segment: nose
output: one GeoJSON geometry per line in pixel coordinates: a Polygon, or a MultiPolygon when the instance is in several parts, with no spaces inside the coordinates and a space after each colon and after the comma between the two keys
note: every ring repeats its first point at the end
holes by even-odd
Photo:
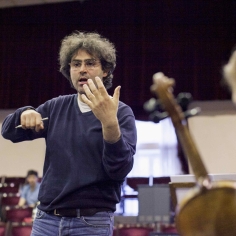
{"type": "Polygon", "coordinates": [[[80,73],[88,72],[87,71],[87,69],[85,63],[82,63],[80,67],[80,71],[79,69],[80,73]]]}

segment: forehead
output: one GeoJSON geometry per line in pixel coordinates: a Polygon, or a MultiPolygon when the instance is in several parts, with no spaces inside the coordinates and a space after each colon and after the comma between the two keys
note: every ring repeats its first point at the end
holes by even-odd
{"type": "Polygon", "coordinates": [[[95,56],[94,56],[90,54],[86,51],[82,49],[79,49],[74,55],[71,60],[82,60],[91,59],[95,59],[95,56]]]}
{"type": "Polygon", "coordinates": [[[27,178],[36,178],[37,176],[33,174],[29,175],[28,174],[27,178]]]}

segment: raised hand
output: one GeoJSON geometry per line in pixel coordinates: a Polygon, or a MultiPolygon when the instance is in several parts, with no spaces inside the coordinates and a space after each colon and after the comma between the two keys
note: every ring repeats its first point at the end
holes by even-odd
{"type": "Polygon", "coordinates": [[[83,85],[83,87],[85,92],[86,93],[81,95],[82,100],[89,106],[96,117],[100,120],[102,124],[103,132],[104,139],[110,142],[114,142],[118,140],[120,136],[120,131],[117,116],[118,107],[119,103],[120,90],[120,86],[116,87],[114,92],[113,97],[109,96],[105,87],[103,83],[99,77],[95,77],[95,83],[90,79],[88,80],[88,84],[83,85]]]}
{"type": "Polygon", "coordinates": [[[110,123],[117,118],[117,113],[119,101],[120,91],[120,86],[117,87],[114,92],[113,97],[109,96],[109,95],[103,84],[103,83],[99,77],[95,77],[95,81],[97,85],[97,87],[91,79],[88,80],[88,84],[85,84],[83,87],[86,94],[86,97],[84,94],[81,96],[83,101],[90,107],[96,117],[100,120],[103,125],[108,124],[110,123]]]}

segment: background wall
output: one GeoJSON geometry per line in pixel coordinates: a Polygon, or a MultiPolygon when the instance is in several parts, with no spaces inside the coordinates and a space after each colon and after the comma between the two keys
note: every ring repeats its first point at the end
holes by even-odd
{"type": "MultiPolygon", "coordinates": [[[[11,141],[4,139],[0,134],[0,175],[15,176],[22,176],[22,177],[26,176],[28,170],[31,169],[37,170],[40,177],[42,176],[44,156],[45,154],[45,143],[44,139],[39,139],[32,141],[27,141],[19,143],[12,143],[11,141]]],[[[0,110],[0,128],[5,117],[9,114],[15,110],[0,110]]]]}
{"type": "MultiPolygon", "coordinates": [[[[236,112],[235,105],[230,101],[212,101],[202,102],[196,101],[191,104],[192,107],[200,107],[202,111],[201,111],[200,115],[193,117],[188,120],[189,127],[191,134],[205,166],[209,174],[210,173],[236,173],[236,157],[235,159],[236,147],[235,143],[236,137],[236,112]]],[[[193,173],[191,168],[190,172],[193,173]]]]}

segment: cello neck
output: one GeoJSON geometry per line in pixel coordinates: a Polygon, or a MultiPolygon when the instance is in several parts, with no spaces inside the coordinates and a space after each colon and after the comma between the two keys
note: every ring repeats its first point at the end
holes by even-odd
{"type": "Polygon", "coordinates": [[[201,185],[205,185],[204,181],[209,179],[207,170],[206,169],[203,163],[202,159],[194,142],[187,126],[187,122],[185,120],[185,124],[173,124],[176,130],[177,135],[184,152],[185,156],[186,156],[191,166],[197,182],[201,185]]]}
{"type": "Polygon", "coordinates": [[[174,84],[174,80],[168,78],[161,73],[156,73],[158,74],[154,74],[153,79],[154,83],[151,88],[152,91],[155,92],[161,101],[164,108],[168,113],[171,119],[181,145],[186,156],[191,166],[197,182],[201,185],[206,186],[210,181],[207,170],[204,165],[200,155],[194,142],[187,126],[187,122],[185,118],[181,108],[176,101],[173,95],[172,90],[174,84]]]}

